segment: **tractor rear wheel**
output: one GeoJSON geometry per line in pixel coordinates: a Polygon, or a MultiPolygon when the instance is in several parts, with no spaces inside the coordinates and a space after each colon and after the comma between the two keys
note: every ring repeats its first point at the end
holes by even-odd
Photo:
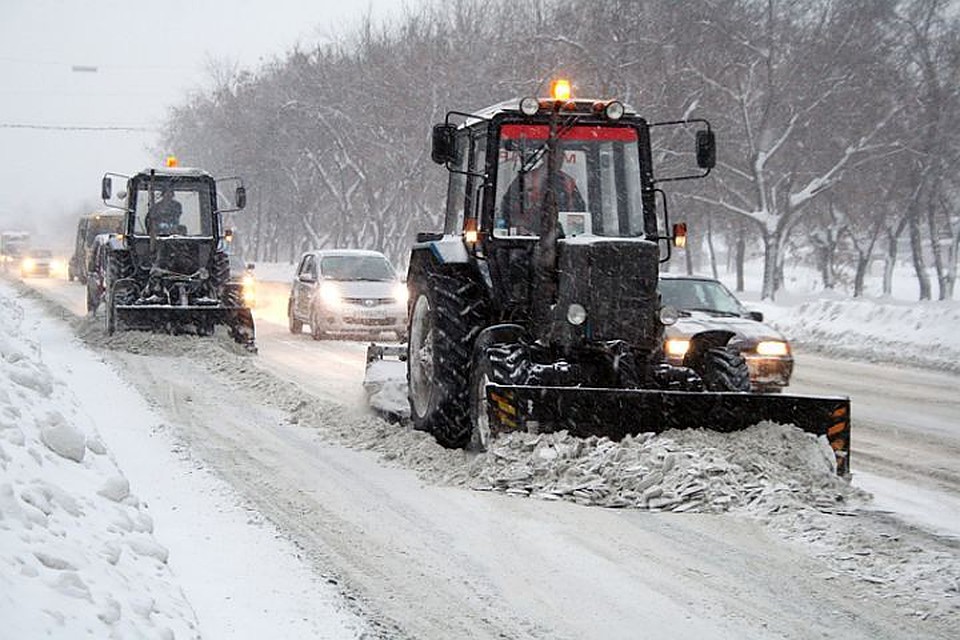
{"type": "Polygon", "coordinates": [[[732,391],[736,392],[749,391],[751,387],[749,370],[745,359],[738,350],[728,347],[713,347],[706,351],[703,358],[703,370],[701,374],[707,391],[732,391]]]}
{"type": "Polygon", "coordinates": [[[431,432],[441,445],[451,448],[463,448],[470,442],[473,427],[470,416],[471,394],[471,370],[474,340],[484,325],[484,306],[481,287],[469,277],[459,277],[455,272],[423,274],[412,283],[413,303],[410,321],[408,369],[408,379],[411,415],[415,428],[431,432]]]}

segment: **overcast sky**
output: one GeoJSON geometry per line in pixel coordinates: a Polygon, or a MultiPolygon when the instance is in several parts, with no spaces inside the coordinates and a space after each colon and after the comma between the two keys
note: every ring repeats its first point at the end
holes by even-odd
{"type": "Polygon", "coordinates": [[[181,104],[190,93],[211,86],[211,68],[235,64],[251,70],[285,53],[298,43],[306,46],[351,32],[362,17],[369,13],[378,23],[418,0],[157,0],[147,3],[124,0],[0,0],[0,228],[25,228],[58,244],[60,235],[68,247],[72,240],[73,228],[57,234],[44,234],[42,220],[62,220],[99,204],[99,181],[105,171],[128,174],[163,161],[150,151],[156,144],[154,131],[170,106],[181,104]],[[148,131],[84,131],[81,127],[143,128],[148,131]],[[94,67],[96,71],[77,71],[73,67],[94,67]]]}

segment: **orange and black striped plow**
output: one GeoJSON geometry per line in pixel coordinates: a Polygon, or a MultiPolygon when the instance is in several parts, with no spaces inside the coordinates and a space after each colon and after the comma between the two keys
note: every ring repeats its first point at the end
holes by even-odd
{"type": "Polygon", "coordinates": [[[826,437],[835,455],[838,475],[845,476],[850,473],[850,402],[848,397],[722,392],[702,392],[574,387],[549,387],[489,384],[487,388],[488,407],[491,430],[495,435],[518,430],[544,433],[565,430],[576,437],[605,436],[615,440],[645,432],[659,433],[672,429],[701,428],[725,432],[738,431],[764,421],[794,425],[807,432],[826,437]]]}

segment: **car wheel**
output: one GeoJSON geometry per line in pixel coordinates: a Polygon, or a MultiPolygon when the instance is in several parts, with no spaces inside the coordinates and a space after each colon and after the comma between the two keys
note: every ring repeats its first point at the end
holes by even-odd
{"type": "Polygon", "coordinates": [[[295,313],[293,307],[293,302],[291,299],[288,303],[288,327],[291,334],[298,334],[302,333],[303,323],[295,317],[295,313]]]}
{"type": "Polygon", "coordinates": [[[312,313],[309,324],[310,324],[311,336],[314,340],[322,340],[326,337],[326,333],[323,331],[321,323],[318,319],[316,313],[312,313]]]}

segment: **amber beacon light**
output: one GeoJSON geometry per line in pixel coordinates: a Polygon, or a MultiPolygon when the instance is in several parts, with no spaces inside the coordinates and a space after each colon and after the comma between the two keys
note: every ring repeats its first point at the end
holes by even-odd
{"type": "Polygon", "coordinates": [[[552,90],[552,96],[554,100],[563,101],[569,100],[571,96],[571,86],[569,80],[563,79],[558,79],[553,83],[552,90]]]}

